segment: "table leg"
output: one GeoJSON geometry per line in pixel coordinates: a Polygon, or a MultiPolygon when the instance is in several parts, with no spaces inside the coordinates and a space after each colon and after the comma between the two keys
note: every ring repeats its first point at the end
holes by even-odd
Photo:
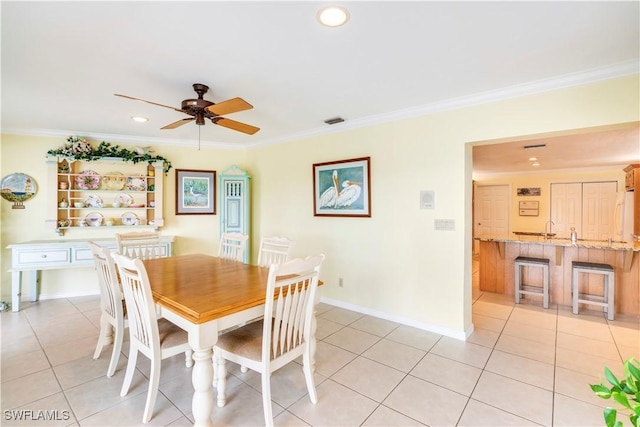
{"type": "Polygon", "coordinates": [[[217,399],[217,403],[218,407],[224,407],[226,403],[226,378],[227,374],[226,369],[226,364],[224,359],[220,357],[214,357],[216,365],[215,366],[217,380],[216,383],[216,388],[218,396],[217,399]]]}
{"type": "Polygon", "coordinates": [[[194,390],[192,402],[192,409],[195,426],[212,426],[212,416],[214,404],[214,395],[212,386],[213,378],[213,365],[212,361],[213,347],[217,341],[218,331],[218,326],[215,320],[201,324],[194,324],[168,310],[162,310],[163,317],[188,331],[189,343],[193,351],[193,358],[194,362],[192,374],[192,382],[194,390]]]}
{"type": "Polygon", "coordinates": [[[12,311],[16,312],[20,310],[20,299],[22,292],[21,293],[22,283],[22,271],[12,271],[12,311]]]}
{"type": "Polygon", "coordinates": [[[192,377],[192,381],[194,389],[194,393],[192,403],[192,408],[195,426],[213,426],[211,418],[214,404],[214,396],[212,388],[213,375],[212,354],[211,348],[194,350],[193,358],[194,362],[192,377]]]}
{"type": "Polygon", "coordinates": [[[41,288],[40,286],[41,280],[41,270],[33,270],[29,272],[29,282],[31,294],[32,301],[39,301],[39,297],[41,288]]]}

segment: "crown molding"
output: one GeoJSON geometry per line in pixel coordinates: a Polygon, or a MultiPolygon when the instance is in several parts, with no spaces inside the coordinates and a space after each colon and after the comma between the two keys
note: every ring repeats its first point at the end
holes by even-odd
{"type": "Polygon", "coordinates": [[[52,137],[65,139],[70,135],[76,135],[97,141],[115,141],[123,143],[129,143],[141,145],[189,146],[211,148],[221,148],[237,150],[243,150],[248,146],[231,143],[191,140],[134,136],[126,135],[99,133],[89,133],[80,131],[66,130],[36,129],[2,129],[2,134],[7,134],[31,136],[52,137]]]}
{"type": "Polygon", "coordinates": [[[323,135],[370,126],[447,111],[459,109],[546,92],[619,78],[640,73],[640,62],[636,60],[631,60],[609,66],[597,68],[581,72],[567,74],[555,77],[507,87],[501,89],[473,94],[409,108],[342,122],[329,128],[325,127],[317,128],[283,137],[249,143],[249,147],[263,146],[323,135]]]}

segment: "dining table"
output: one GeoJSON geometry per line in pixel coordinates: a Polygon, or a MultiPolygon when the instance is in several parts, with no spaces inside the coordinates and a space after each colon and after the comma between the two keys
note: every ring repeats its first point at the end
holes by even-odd
{"type": "MultiPolygon", "coordinates": [[[[189,344],[193,350],[194,363],[192,377],[194,392],[192,402],[194,426],[211,426],[214,405],[212,354],[219,332],[263,316],[269,268],[244,263],[203,254],[189,254],[178,256],[145,260],[144,263],[151,287],[153,297],[161,316],[187,331],[189,344]]],[[[315,320],[310,339],[315,350],[315,320]]]]}

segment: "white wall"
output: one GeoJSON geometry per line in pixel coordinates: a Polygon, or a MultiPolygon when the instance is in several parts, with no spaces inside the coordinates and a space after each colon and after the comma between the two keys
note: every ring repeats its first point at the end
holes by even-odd
{"type": "MultiPolygon", "coordinates": [[[[11,173],[22,172],[33,176],[39,187],[36,197],[26,202],[24,210],[13,210],[10,203],[3,200],[0,205],[0,244],[2,248],[1,269],[2,300],[10,300],[11,276],[8,271],[11,266],[10,251],[5,247],[12,243],[37,240],[93,238],[114,236],[114,229],[94,228],[68,230],[63,237],[56,236],[54,230],[45,228],[48,195],[46,191],[47,181],[46,154],[48,150],[58,148],[66,143],[65,138],[8,135],[4,134],[1,143],[1,173],[3,177],[11,173]]],[[[219,215],[175,215],[175,169],[213,170],[219,173],[233,164],[246,168],[246,150],[199,149],[191,146],[173,146],[159,145],[154,147],[155,153],[171,161],[173,167],[165,178],[164,195],[164,214],[166,226],[161,229],[162,234],[178,236],[173,249],[176,254],[197,253],[217,254],[219,234],[219,215]]],[[[44,271],[42,292],[45,298],[68,295],[99,292],[95,271],[88,269],[44,271]]],[[[110,140],[111,144],[131,148],[131,144],[110,140]]],[[[101,141],[88,140],[96,146],[101,141]]],[[[118,170],[115,166],[109,165],[109,170],[118,170]]],[[[24,295],[29,295],[28,288],[24,288],[24,295]]]]}
{"type": "MultiPolygon", "coordinates": [[[[322,296],[334,302],[460,338],[471,331],[471,142],[629,122],[639,120],[638,75],[590,85],[562,90],[306,139],[243,151],[182,149],[178,147],[155,147],[158,154],[170,159],[176,168],[216,170],[220,172],[235,162],[252,173],[253,197],[253,260],[260,235],[286,235],[296,241],[294,256],[322,252],[327,255],[322,275],[322,296]],[[371,156],[372,218],[330,218],[313,216],[312,163],[371,156]],[[419,210],[420,190],[434,190],[436,206],[434,210],[419,210]],[[454,219],[455,231],[434,231],[434,219],[454,219]],[[344,277],[344,288],[337,287],[338,277],[344,277]]],[[[219,216],[174,216],[175,178],[172,171],[167,180],[164,233],[179,235],[176,253],[216,253],[219,216]]],[[[44,183],[44,153],[63,144],[61,140],[4,135],[2,142],[2,176],[14,172],[29,173],[40,183],[44,183]]],[[[56,237],[42,226],[45,197],[35,197],[22,212],[12,211],[7,201],[1,204],[2,246],[15,242],[56,237]]],[[[67,272],[45,280],[55,289],[86,289],[91,276],[67,272]]],[[[10,293],[7,251],[2,251],[2,294],[7,298],[10,293]]]]}
{"type": "Polygon", "coordinates": [[[471,327],[471,146],[473,142],[627,122],[638,121],[638,80],[634,77],[542,94],[328,135],[252,150],[250,154],[256,186],[253,209],[261,214],[254,217],[254,232],[261,234],[285,234],[297,241],[296,255],[324,252],[327,256],[323,269],[323,297],[372,312],[457,336],[468,333],[471,327]],[[313,216],[312,163],[371,156],[372,218],[333,218],[313,216]],[[435,191],[435,210],[419,210],[420,190],[435,191]],[[455,231],[434,231],[434,219],[455,220],[455,231]],[[340,276],[344,279],[344,288],[337,287],[340,276]]]}

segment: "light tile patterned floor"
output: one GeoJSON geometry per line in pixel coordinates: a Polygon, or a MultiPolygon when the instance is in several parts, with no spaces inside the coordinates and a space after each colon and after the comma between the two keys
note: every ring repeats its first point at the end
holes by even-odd
{"type": "MultiPolygon", "coordinates": [[[[601,312],[585,310],[576,316],[566,307],[552,307],[544,311],[536,301],[518,305],[499,295],[483,293],[474,287],[473,320],[476,332],[465,342],[324,304],[318,308],[318,338],[316,374],[318,405],[310,404],[300,366],[291,365],[274,374],[271,384],[276,426],[416,426],[420,425],[459,426],[603,426],[602,409],[608,402],[595,397],[587,385],[600,381],[605,365],[620,373],[623,358],[640,355],[640,318],[621,315],[609,322],[601,312]]],[[[149,362],[141,356],[129,395],[119,397],[126,364],[127,341],[114,378],[105,377],[110,351],[107,347],[98,361],[91,358],[97,338],[99,313],[97,296],[26,303],[20,313],[2,313],[1,394],[2,425],[34,425],[127,426],[140,425],[148,383],[149,362]],[[57,411],[58,415],[69,414],[69,420],[17,422],[9,419],[6,411],[20,410],[57,411]]],[[[163,361],[160,390],[150,425],[191,426],[191,373],[180,356],[163,361]]],[[[214,409],[214,425],[254,426],[263,424],[259,375],[249,372],[244,374],[230,363],[227,407],[214,409]]]]}

